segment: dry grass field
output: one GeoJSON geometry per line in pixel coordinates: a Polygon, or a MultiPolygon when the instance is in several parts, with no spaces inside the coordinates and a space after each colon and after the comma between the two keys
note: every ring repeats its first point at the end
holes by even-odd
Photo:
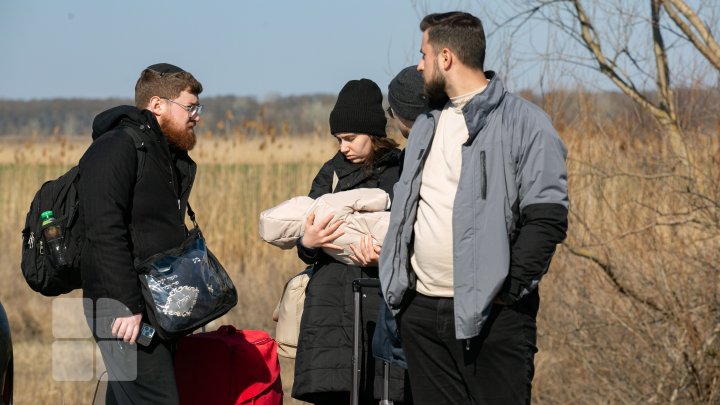
{"type": "MultiPolygon", "coordinates": [[[[688,144],[695,157],[691,171],[665,155],[661,143],[651,136],[630,136],[619,126],[600,128],[580,125],[562,130],[562,136],[568,146],[571,201],[570,231],[541,286],[542,302],[539,319],[539,339],[533,403],[552,404],[718,403],[720,396],[720,217],[719,166],[720,147],[717,134],[687,133],[688,144]]],[[[282,251],[261,241],[257,235],[258,213],[290,197],[307,193],[312,178],[321,165],[334,152],[335,142],[328,136],[310,136],[200,139],[193,156],[200,165],[191,200],[210,247],[225,265],[240,292],[237,307],[208,328],[230,323],[239,328],[274,331],[271,314],[286,279],[303,268],[294,251],[282,251]]],[[[52,299],[40,296],[28,288],[20,274],[20,232],[32,195],[43,181],[56,177],[79,158],[88,142],[59,137],[29,140],[5,139],[0,145],[0,239],[6,241],[0,256],[0,298],[10,318],[15,348],[16,404],[90,404],[95,381],[75,382],[54,381],[52,371],[52,299]]],[[[281,362],[286,393],[292,381],[292,362],[281,362]]],[[[286,395],[286,404],[297,404],[286,395]]]]}

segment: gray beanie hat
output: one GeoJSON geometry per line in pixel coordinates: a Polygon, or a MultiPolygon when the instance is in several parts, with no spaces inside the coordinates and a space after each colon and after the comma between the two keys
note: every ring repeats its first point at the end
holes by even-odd
{"type": "Polygon", "coordinates": [[[417,64],[403,69],[393,78],[388,87],[388,98],[389,104],[394,114],[408,120],[415,120],[417,116],[430,110],[427,97],[424,93],[424,82],[421,74],[417,69],[417,64]]]}

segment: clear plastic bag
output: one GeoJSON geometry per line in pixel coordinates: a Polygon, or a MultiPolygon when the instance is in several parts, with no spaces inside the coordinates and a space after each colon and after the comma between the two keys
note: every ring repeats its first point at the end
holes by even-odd
{"type": "Polygon", "coordinates": [[[160,337],[167,340],[186,335],[228,312],[237,302],[237,292],[231,280],[223,267],[207,247],[199,228],[193,228],[181,246],[153,256],[144,261],[137,266],[149,320],[156,329],[160,337]]]}

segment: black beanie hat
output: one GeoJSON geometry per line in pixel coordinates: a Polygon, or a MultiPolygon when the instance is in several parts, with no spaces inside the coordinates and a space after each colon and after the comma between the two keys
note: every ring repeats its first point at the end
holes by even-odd
{"type": "Polygon", "coordinates": [[[346,83],[339,93],[336,103],[330,115],[329,122],[332,135],[340,133],[356,133],[382,137],[386,137],[386,127],[387,121],[382,104],[383,97],[380,89],[376,83],[371,80],[363,78],[359,80],[352,80],[346,83]]]}
{"type": "Polygon", "coordinates": [[[428,99],[424,93],[424,82],[421,74],[417,69],[417,65],[407,67],[402,70],[393,78],[388,87],[388,102],[394,114],[405,119],[414,121],[418,115],[430,110],[428,103],[428,99]]]}

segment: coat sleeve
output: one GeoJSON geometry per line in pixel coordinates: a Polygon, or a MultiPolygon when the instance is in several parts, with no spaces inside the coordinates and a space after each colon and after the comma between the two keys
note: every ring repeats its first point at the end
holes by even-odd
{"type": "Polygon", "coordinates": [[[131,205],[136,178],[137,154],[131,138],[118,133],[104,135],[94,142],[80,161],[79,192],[79,199],[89,245],[88,252],[95,275],[84,281],[83,289],[91,289],[96,296],[104,296],[121,302],[134,314],[140,313],[145,307],[133,262],[129,225],[131,217],[131,205]]]}
{"type": "Polygon", "coordinates": [[[566,148],[545,114],[538,110],[531,109],[524,112],[527,119],[521,120],[521,131],[524,135],[521,140],[517,166],[516,182],[519,195],[519,219],[516,224],[515,237],[512,241],[509,276],[499,297],[505,303],[515,302],[534,289],[547,271],[557,244],[565,240],[568,223],[567,218],[569,201],[567,191],[566,148]]]}
{"type": "Polygon", "coordinates": [[[510,274],[506,283],[506,295],[501,297],[502,301],[508,303],[515,302],[534,289],[548,269],[557,244],[565,239],[567,227],[567,209],[559,204],[534,204],[528,206],[522,211],[518,235],[511,249],[511,255],[510,274]]]}
{"type": "MultiPolygon", "coordinates": [[[[325,194],[332,193],[332,182],[334,170],[331,164],[331,161],[327,161],[322,167],[314,179],[311,186],[309,197],[316,199],[325,194]]],[[[321,249],[310,249],[302,245],[302,236],[297,241],[297,247],[298,257],[304,262],[308,264],[312,264],[316,262],[323,253],[321,249]]]]}

